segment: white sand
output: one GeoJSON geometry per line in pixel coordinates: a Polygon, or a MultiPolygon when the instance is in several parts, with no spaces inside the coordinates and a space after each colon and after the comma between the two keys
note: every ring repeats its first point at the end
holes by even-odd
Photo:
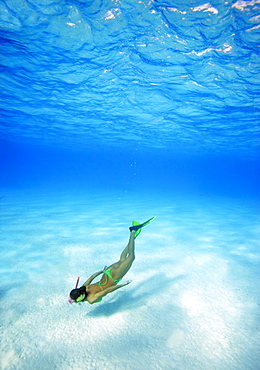
{"type": "Polygon", "coordinates": [[[259,362],[258,351],[259,335],[258,329],[259,299],[259,221],[254,205],[240,200],[195,198],[189,199],[172,199],[149,195],[138,198],[125,194],[98,194],[49,196],[5,193],[2,200],[1,285],[1,369],[41,370],[94,369],[148,369],[179,370],[214,369],[258,369],[259,362]],[[82,283],[93,273],[116,261],[128,240],[128,228],[132,219],[143,221],[155,215],[157,219],[143,230],[136,242],[136,259],[125,279],[133,281],[130,285],[104,298],[101,304],[91,305],[86,303],[70,305],[67,301],[68,292],[74,287],[78,275],[82,283]]]}

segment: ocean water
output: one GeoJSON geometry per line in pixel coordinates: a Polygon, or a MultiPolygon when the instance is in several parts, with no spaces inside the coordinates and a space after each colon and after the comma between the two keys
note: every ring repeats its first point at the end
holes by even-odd
{"type": "Polygon", "coordinates": [[[143,1],[125,0],[103,1],[1,0],[0,5],[0,53],[1,57],[0,126],[0,157],[1,245],[0,275],[1,329],[0,368],[4,370],[89,370],[103,368],[110,370],[259,370],[259,283],[260,241],[259,182],[260,64],[259,51],[260,29],[260,0],[214,1],[143,1]],[[158,218],[144,228],[136,240],[136,258],[124,281],[131,280],[131,284],[107,296],[98,304],[69,304],[66,299],[78,276],[84,281],[93,273],[116,261],[127,243],[132,219],[144,221],[153,216],[158,218]]]}

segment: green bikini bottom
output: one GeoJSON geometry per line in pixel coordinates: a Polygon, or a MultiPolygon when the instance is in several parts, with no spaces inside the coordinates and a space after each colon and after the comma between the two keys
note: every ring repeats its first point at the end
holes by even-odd
{"type": "MultiPolygon", "coordinates": [[[[99,289],[103,290],[102,286],[106,285],[108,280],[108,276],[109,277],[115,282],[116,285],[121,279],[122,281],[122,278],[118,279],[114,279],[111,274],[111,269],[108,269],[104,271],[104,275],[105,274],[107,275],[105,283],[101,283],[101,281],[96,284],[101,288],[99,289]]],[[[96,302],[97,303],[102,301],[102,297],[96,302]]]]}
{"type": "Polygon", "coordinates": [[[116,284],[121,280],[123,279],[121,278],[122,279],[117,279],[117,280],[112,277],[111,272],[111,268],[106,270],[105,269],[104,274],[106,274],[107,275],[105,283],[101,283],[101,281],[96,284],[99,285],[102,291],[102,288],[101,287],[107,284],[108,278],[109,276],[116,284]]]}

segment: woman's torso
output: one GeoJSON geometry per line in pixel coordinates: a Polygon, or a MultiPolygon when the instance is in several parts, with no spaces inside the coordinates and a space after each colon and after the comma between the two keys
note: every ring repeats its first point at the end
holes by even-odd
{"type": "Polygon", "coordinates": [[[102,277],[98,283],[94,283],[92,284],[86,285],[86,289],[88,293],[87,297],[83,300],[86,301],[91,300],[94,298],[95,294],[100,292],[112,286],[116,285],[115,281],[106,274],[103,274],[102,277]]]}

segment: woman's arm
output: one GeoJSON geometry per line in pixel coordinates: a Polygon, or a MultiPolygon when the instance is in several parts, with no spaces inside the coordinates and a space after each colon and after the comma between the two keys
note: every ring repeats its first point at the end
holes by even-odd
{"type": "Polygon", "coordinates": [[[131,281],[127,281],[126,283],[118,285],[116,285],[109,287],[106,289],[95,294],[91,300],[92,301],[88,300],[89,303],[95,303],[95,302],[109,293],[110,293],[127,285],[130,284],[131,281]]]}
{"type": "Polygon", "coordinates": [[[103,270],[100,271],[95,273],[89,277],[87,281],[82,285],[86,286],[89,285],[97,276],[103,273],[103,270]]]}

